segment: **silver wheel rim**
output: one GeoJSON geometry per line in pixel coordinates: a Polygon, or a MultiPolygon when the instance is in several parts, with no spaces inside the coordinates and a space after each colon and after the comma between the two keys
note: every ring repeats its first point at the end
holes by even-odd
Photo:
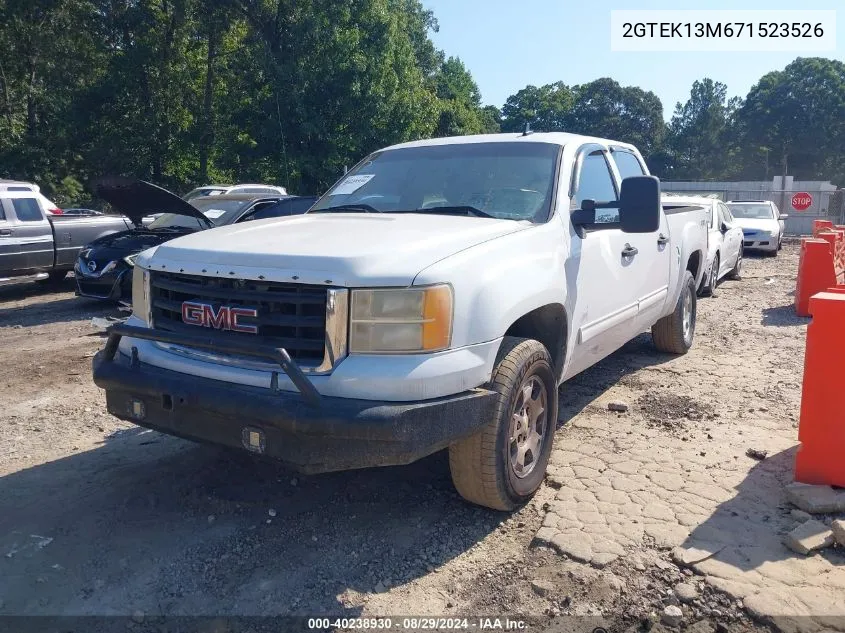
{"type": "Polygon", "coordinates": [[[688,341],[689,339],[692,326],[692,297],[688,288],[685,290],[682,307],[682,320],[684,341],[688,341]]]}
{"type": "Polygon", "coordinates": [[[741,249],[740,251],[737,260],[735,269],[737,274],[741,272],[741,267],[743,259],[743,253],[741,249]]]}
{"type": "Polygon", "coordinates": [[[548,422],[547,391],[544,383],[538,376],[532,375],[525,380],[519,390],[511,417],[508,452],[511,469],[517,478],[524,478],[531,474],[539,460],[545,437],[549,431],[548,422]]]}
{"type": "Polygon", "coordinates": [[[717,282],[718,276],[718,271],[719,259],[715,259],[711,268],[710,291],[715,290],[717,282]]]}

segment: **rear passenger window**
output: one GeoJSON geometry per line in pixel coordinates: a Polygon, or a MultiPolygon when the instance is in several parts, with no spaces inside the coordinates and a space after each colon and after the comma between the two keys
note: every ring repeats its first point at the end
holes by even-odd
{"type": "Polygon", "coordinates": [[[11,200],[16,215],[19,221],[24,222],[36,222],[43,220],[43,215],[37,200],[33,198],[12,198],[11,200]]]}
{"type": "Polygon", "coordinates": [[[633,176],[641,176],[645,175],[645,171],[636,156],[632,153],[625,151],[615,151],[612,155],[614,161],[620,174],[621,180],[633,176]]]}

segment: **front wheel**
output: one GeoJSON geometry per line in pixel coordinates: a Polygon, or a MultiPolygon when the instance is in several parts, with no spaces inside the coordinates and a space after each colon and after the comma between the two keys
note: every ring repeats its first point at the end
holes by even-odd
{"type": "Polygon", "coordinates": [[[496,393],[497,402],[493,419],[478,432],[449,446],[450,471],[454,485],[461,496],[472,503],[498,510],[510,511],[528,501],[542,484],[552,447],[558,412],[556,384],[549,351],[536,340],[512,337],[505,337],[500,350],[489,388],[496,393]]]}
{"type": "Polygon", "coordinates": [[[652,326],[652,338],[657,349],[662,352],[677,354],[685,354],[692,345],[695,329],[697,307],[694,276],[687,270],[684,277],[682,289],[673,313],[661,319],[652,326]]]}

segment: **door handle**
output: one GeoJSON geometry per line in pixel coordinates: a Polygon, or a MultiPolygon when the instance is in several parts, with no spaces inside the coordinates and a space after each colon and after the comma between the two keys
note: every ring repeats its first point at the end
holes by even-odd
{"type": "Polygon", "coordinates": [[[622,257],[633,257],[638,253],[638,249],[626,243],[625,247],[622,251],[622,257]]]}
{"type": "Polygon", "coordinates": [[[11,236],[12,234],[12,229],[0,229],[0,236],[11,236]]]}
{"type": "Polygon", "coordinates": [[[669,238],[664,235],[662,233],[658,235],[657,243],[659,246],[663,246],[667,244],[669,242],[669,238]]]}

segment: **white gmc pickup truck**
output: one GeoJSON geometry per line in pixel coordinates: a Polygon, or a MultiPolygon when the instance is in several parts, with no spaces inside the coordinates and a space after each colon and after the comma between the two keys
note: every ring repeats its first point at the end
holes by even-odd
{"type": "Polygon", "coordinates": [[[557,386],[650,328],[657,350],[682,355],[693,345],[698,287],[707,250],[706,212],[700,207],[661,205],[659,180],[649,175],[638,149],[623,143],[567,133],[526,133],[432,139],[393,146],[367,156],[324,195],[306,215],[202,231],[144,251],[135,261],[132,318],[110,330],[108,342],[94,359],[94,381],[106,391],[108,410],[118,417],[162,432],[273,456],[306,473],[408,463],[448,447],[453,483],[467,501],[507,511],[526,501],[542,483],[558,419],[557,386]]]}

